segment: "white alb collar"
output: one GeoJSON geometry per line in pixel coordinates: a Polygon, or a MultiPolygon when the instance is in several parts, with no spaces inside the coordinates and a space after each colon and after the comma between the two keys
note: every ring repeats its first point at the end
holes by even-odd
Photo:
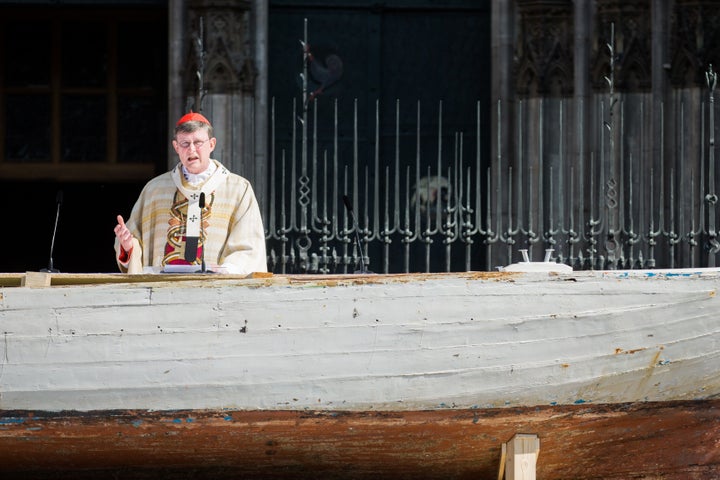
{"type": "Polygon", "coordinates": [[[181,165],[182,172],[184,177],[189,184],[193,186],[197,186],[203,183],[217,170],[217,166],[214,161],[210,160],[208,168],[204,171],[198,174],[193,174],[187,171],[184,165],[181,165]]]}

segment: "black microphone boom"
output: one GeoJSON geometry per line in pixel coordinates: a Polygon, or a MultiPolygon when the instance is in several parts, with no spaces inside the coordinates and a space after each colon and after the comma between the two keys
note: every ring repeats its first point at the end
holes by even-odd
{"type": "Polygon", "coordinates": [[[59,270],[55,269],[53,263],[53,258],[54,246],[59,218],[60,209],[63,199],[63,194],[62,190],[58,190],[56,197],[56,215],[51,243],[50,250],[48,268],[39,270],[42,272],[51,273],[59,273],[59,270]]]}
{"type": "Polygon", "coordinates": [[[353,211],[352,205],[347,195],[343,195],[343,201],[348,212],[352,220],[355,231],[356,237],[356,241],[359,254],[361,269],[353,273],[358,273],[362,274],[367,273],[372,273],[366,267],[362,248],[359,233],[359,228],[358,223],[353,211]]]}

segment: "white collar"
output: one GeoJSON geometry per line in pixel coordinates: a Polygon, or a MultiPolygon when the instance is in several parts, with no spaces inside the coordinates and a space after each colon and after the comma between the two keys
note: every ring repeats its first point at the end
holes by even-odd
{"type": "Polygon", "coordinates": [[[184,165],[181,165],[182,172],[184,177],[189,184],[193,186],[197,186],[203,183],[217,170],[217,166],[213,160],[211,160],[206,170],[198,174],[193,174],[187,171],[184,165]]]}

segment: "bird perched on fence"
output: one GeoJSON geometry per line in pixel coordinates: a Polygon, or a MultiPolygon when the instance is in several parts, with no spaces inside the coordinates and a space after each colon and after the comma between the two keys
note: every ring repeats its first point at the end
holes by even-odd
{"type": "Polygon", "coordinates": [[[313,54],[309,44],[301,40],[304,56],[308,66],[310,79],[319,86],[307,96],[304,107],[307,111],[308,104],[332,85],[339,81],[343,73],[343,63],[340,57],[336,53],[331,52],[323,56],[317,56],[313,54]]]}

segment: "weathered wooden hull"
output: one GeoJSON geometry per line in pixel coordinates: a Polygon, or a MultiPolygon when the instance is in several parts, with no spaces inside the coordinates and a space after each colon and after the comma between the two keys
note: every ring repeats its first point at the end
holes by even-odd
{"type": "Polygon", "coordinates": [[[426,479],[497,479],[502,444],[517,432],[538,434],[541,444],[537,467],[537,479],[650,479],[705,480],[720,477],[720,400],[707,401],[535,407],[468,410],[437,410],[417,412],[213,411],[138,412],[124,411],[57,413],[4,412],[0,420],[0,479],[213,479],[426,479]]]}
{"type": "MultiPolygon", "coordinates": [[[[536,433],[542,439],[538,478],[710,478],[720,475],[720,334],[719,272],[706,270],[694,272],[573,272],[568,274],[487,272],[457,274],[275,277],[248,279],[220,276],[54,275],[51,288],[0,288],[0,472],[43,478],[95,476],[171,478],[491,478],[497,475],[501,444],[517,433],[536,433]]],[[[0,284],[13,285],[17,277],[5,276],[0,284]]]]}

